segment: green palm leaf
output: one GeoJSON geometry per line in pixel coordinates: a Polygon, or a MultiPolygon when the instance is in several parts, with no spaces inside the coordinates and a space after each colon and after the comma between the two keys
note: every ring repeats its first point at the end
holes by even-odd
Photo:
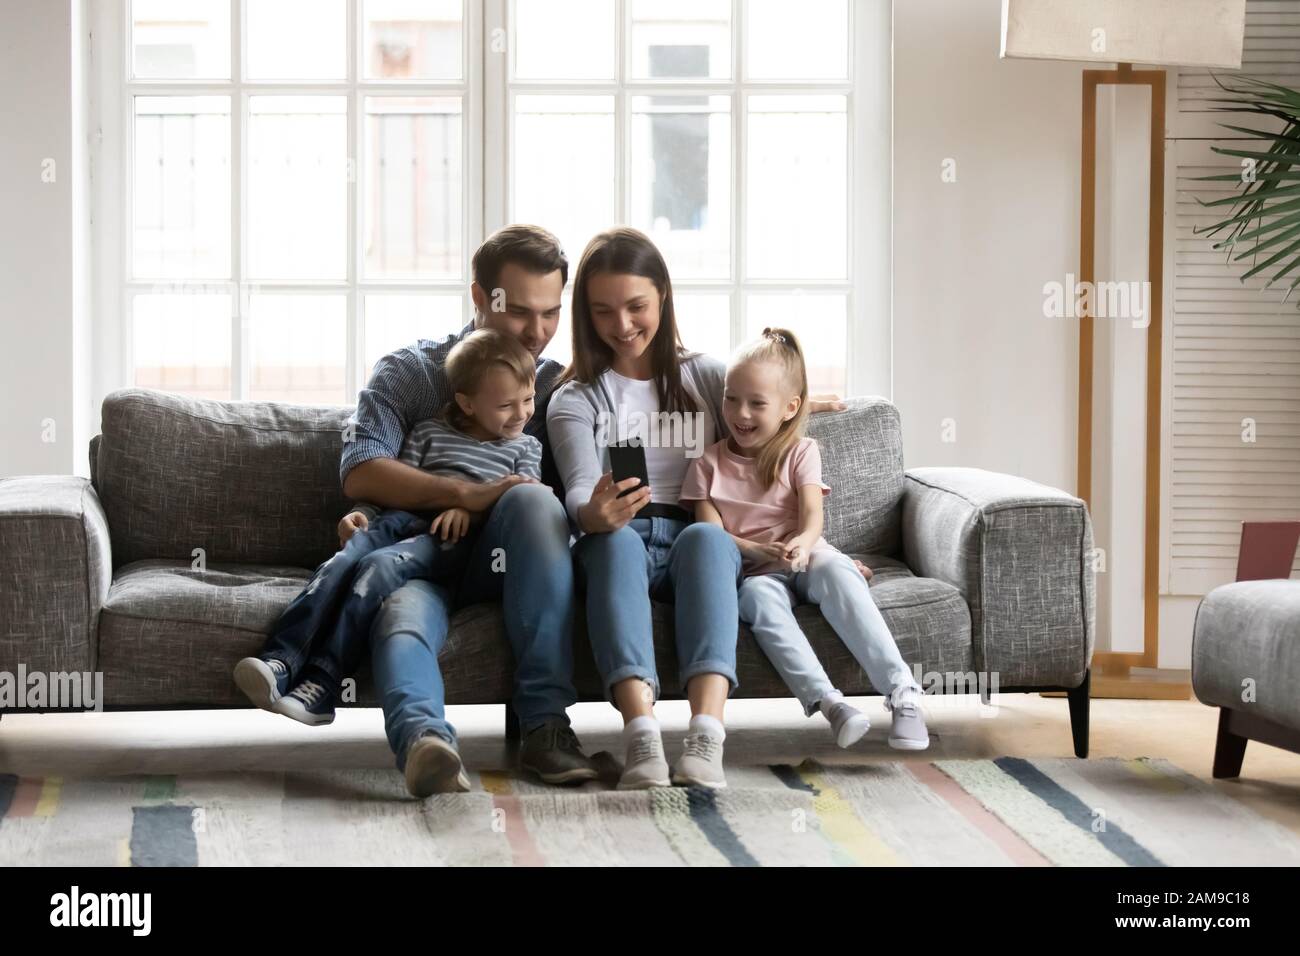
{"type": "Polygon", "coordinates": [[[1222,183],[1236,181],[1241,185],[1235,195],[1210,200],[1196,199],[1203,209],[1226,206],[1217,222],[1193,229],[1194,234],[1212,237],[1225,233],[1213,246],[1235,262],[1249,260],[1250,267],[1240,276],[1243,282],[1280,264],[1280,268],[1267,279],[1264,289],[1284,285],[1287,299],[1300,283],[1300,242],[1296,241],[1300,231],[1300,132],[1300,92],[1250,76],[1233,77],[1230,85],[1214,75],[1215,82],[1227,96],[1211,99],[1212,111],[1248,114],[1278,123],[1262,122],[1258,127],[1220,123],[1225,130],[1249,138],[1230,145],[1210,147],[1218,154],[1248,161],[1242,173],[1197,177],[1201,181],[1222,183]]]}

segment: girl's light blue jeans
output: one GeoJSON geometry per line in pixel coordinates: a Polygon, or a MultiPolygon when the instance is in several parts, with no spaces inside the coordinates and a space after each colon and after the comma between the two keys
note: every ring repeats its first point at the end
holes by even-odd
{"type": "Polygon", "coordinates": [[[579,585],[586,590],[587,629],[596,665],[611,703],[613,685],[634,677],[649,683],[657,700],[661,690],[655,662],[651,599],[675,603],[675,633],[679,683],[684,690],[691,677],[712,672],[726,677],[733,692],[736,686],[736,645],[738,634],[737,590],[741,579],[741,558],[734,542],[722,527],[706,523],[687,524],[671,518],[634,519],[618,531],[583,535],[573,547],[579,585]]]}
{"type": "Polygon", "coordinates": [[[809,716],[816,712],[821,699],[835,690],[792,612],[798,603],[817,603],[824,617],[866,673],[874,689],[888,697],[897,686],[915,683],[870,592],[869,586],[850,558],[836,550],[812,551],[807,570],[756,575],[744,579],[739,589],[739,618],[750,627],[759,645],[794,695],[800,700],[809,716]]]}

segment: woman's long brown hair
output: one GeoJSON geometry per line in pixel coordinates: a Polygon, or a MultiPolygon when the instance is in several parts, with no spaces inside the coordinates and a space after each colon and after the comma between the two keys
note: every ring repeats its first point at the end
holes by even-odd
{"type": "Polygon", "coordinates": [[[787,456],[794,446],[803,436],[809,412],[809,401],[806,365],[802,349],[795,335],[787,329],[769,327],[763,330],[762,337],[738,351],[729,365],[732,369],[751,362],[772,362],[783,369],[785,382],[797,390],[800,403],[797,413],[790,419],[782,423],[778,430],[764,445],[757,456],[756,471],[765,488],[770,488],[776,481],[787,456]]]}
{"type": "Polygon", "coordinates": [[[634,275],[650,279],[660,296],[659,328],[650,345],[652,370],[662,412],[694,412],[698,410],[697,402],[683,386],[680,365],[684,351],[675,317],[671,281],[665,261],[656,246],[644,233],[629,227],[617,227],[598,234],[587,245],[576,272],[572,302],[572,359],[560,382],[572,379],[590,385],[612,365],[613,353],[597,334],[591,314],[587,285],[589,279],[596,274],[634,275]]]}

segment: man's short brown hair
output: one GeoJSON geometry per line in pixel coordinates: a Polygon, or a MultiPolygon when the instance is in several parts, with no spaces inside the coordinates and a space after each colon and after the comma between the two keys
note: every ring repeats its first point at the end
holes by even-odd
{"type": "Polygon", "coordinates": [[[501,271],[506,264],[514,263],[531,273],[545,276],[557,270],[561,273],[562,285],[567,283],[568,261],[558,239],[553,234],[538,226],[523,224],[505,226],[488,237],[472,257],[472,273],[474,281],[490,294],[497,286],[501,271]]]}

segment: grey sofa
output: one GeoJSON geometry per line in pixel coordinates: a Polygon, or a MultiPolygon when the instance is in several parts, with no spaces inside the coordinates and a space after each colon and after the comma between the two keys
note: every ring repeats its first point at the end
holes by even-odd
{"type": "MultiPolygon", "coordinates": [[[[348,408],[195,400],[144,389],[113,392],[103,403],[101,433],[90,444],[91,477],[0,478],[0,671],[103,672],[103,709],[221,708],[245,705],[230,676],[235,661],[260,649],[264,633],[318,565],[337,548],[335,524],[350,505],[339,489],[338,462],[348,408]]],[[[1067,690],[1076,755],[1087,756],[1088,676],[1095,635],[1090,516],[1078,498],[1024,479],[971,469],[925,468],[904,472],[899,412],[883,398],[852,399],[846,412],[813,416],[810,433],[820,442],[828,484],[825,537],[843,551],[859,556],[876,571],[871,588],[908,664],[976,685],[976,673],[997,673],[998,691],[1067,690]]],[[[512,662],[497,606],[483,603],[458,610],[442,658],[448,703],[507,703],[512,695],[512,662]]],[[[848,695],[873,693],[867,678],[813,606],[796,612],[832,679],[848,695]]],[[[788,692],[749,634],[741,630],[738,649],[739,697],[788,697],[788,692]]],[[[656,655],[666,695],[678,692],[669,607],[655,606],[656,655]]],[[[602,699],[580,614],[575,677],[582,699],[602,699]]],[[[366,672],[358,676],[359,705],[375,706],[366,672]]]]}

